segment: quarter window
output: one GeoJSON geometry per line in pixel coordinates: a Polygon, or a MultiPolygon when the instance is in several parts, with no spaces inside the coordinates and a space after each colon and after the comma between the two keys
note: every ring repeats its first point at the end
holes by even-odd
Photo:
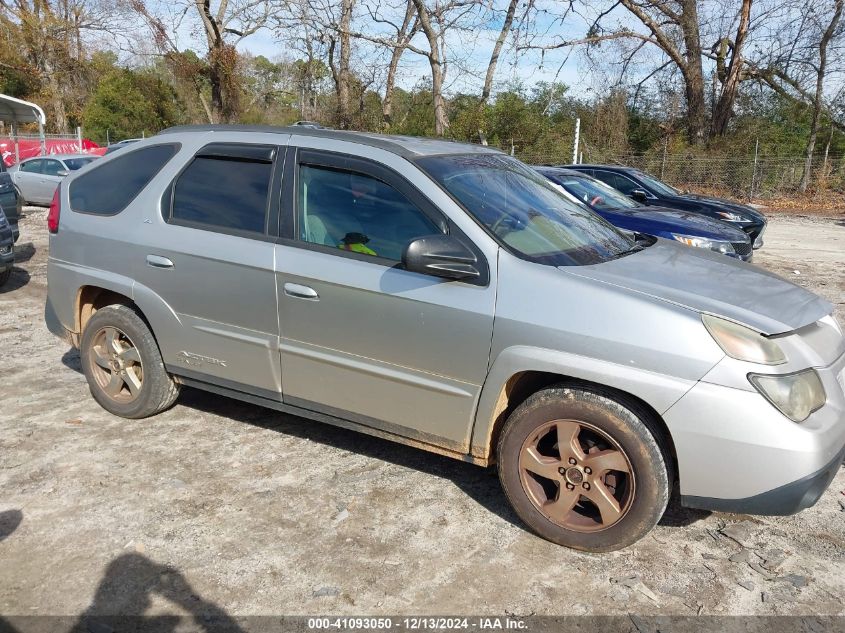
{"type": "Polygon", "coordinates": [[[100,215],[114,215],[122,211],[149,183],[153,178],[176,153],[179,146],[175,144],[163,144],[143,147],[104,161],[93,169],[73,180],[69,190],[71,206],[75,211],[100,215]]]}
{"type": "Polygon", "coordinates": [[[299,171],[298,186],[298,217],[300,237],[303,241],[339,249],[400,261],[404,248],[416,238],[441,232],[434,222],[404,196],[390,185],[373,177],[356,172],[302,164],[299,171]]]}
{"type": "Polygon", "coordinates": [[[171,221],[178,223],[196,224],[229,231],[256,233],[264,233],[265,229],[272,172],[272,160],[254,159],[214,154],[200,154],[194,158],[175,183],[173,198],[171,221]]]}

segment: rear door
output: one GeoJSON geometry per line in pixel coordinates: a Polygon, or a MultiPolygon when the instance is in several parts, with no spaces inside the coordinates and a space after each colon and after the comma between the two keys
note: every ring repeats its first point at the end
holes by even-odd
{"type": "Polygon", "coordinates": [[[66,169],[62,162],[56,159],[46,158],[43,161],[41,171],[42,176],[39,183],[38,193],[40,201],[44,203],[49,203],[52,199],[54,193],[59,184],[67,174],[66,169]]]}
{"type": "MultiPolygon", "coordinates": [[[[284,154],[275,143],[210,142],[201,147],[181,170],[163,196],[160,209],[165,223],[146,223],[137,235],[143,247],[136,279],[162,298],[176,315],[182,329],[161,352],[169,371],[280,401],[281,379],[278,349],[278,321],[274,267],[274,246],[278,231],[279,182],[284,154]]],[[[273,135],[284,142],[285,136],[273,135]]]]}
{"type": "Polygon", "coordinates": [[[492,334],[495,297],[495,260],[485,256],[408,178],[424,178],[407,160],[385,152],[382,160],[366,160],[358,155],[312,148],[319,140],[293,137],[286,167],[282,239],[277,247],[276,270],[279,305],[284,402],[355,421],[361,424],[439,446],[466,452],[474,406],[487,372],[492,334]],[[487,274],[479,283],[449,281],[404,270],[400,261],[403,248],[416,237],[447,232],[458,236],[476,250],[487,274]]]}

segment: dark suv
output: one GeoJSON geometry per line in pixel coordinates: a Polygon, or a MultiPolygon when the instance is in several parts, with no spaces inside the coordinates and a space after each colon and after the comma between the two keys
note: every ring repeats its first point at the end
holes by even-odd
{"type": "Polygon", "coordinates": [[[5,214],[7,220],[13,234],[14,241],[17,241],[19,236],[18,223],[21,212],[22,201],[20,196],[3,161],[0,159],[0,206],[5,214]]]}
{"type": "Polygon", "coordinates": [[[749,235],[755,250],[763,245],[762,236],[766,226],[766,218],[752,207],[724,199],[682,192],[642,171],[625,166],[578,164],[580,165],[560,165],[569,169],[585,172],[615,188],[635,200],[644,204],[653,205],[702,214],[737,226],[749,235]]]}
{"type": "Polygon", "coordinates": [[[14,262],[14,238],[12,229],[1,207],[0,209],[0,287],[6,283],[11,275],[14,262]]]}

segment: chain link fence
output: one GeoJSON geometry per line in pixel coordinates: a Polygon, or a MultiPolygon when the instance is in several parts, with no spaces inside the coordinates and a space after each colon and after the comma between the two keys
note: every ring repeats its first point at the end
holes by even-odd
{"type": "MultiPolygon", "coordinates": [[[[611,157],[597,162],[630,166],[649,173],[679,189],[727,196],[744,200],[766,199],[795,196],[803,173],[805,159],[801,157],[741,157],[695,157],[663,156],[658,154],[611,157]]],[[[811,174],[811,188],[815,190],[826,190],[845,193],[845,157],[829,158],[825,161],[821,157],[814,162],[811,174]]],[[[516,153],[517,158],[529,164],[567,164],[571,162],[571,151],[558,154],[516,153]]]]}

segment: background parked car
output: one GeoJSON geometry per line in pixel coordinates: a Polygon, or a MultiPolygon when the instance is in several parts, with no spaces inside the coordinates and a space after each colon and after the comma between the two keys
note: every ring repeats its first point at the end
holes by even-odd
{"type": "Polygon", "coordinates": [[[21,213],[22,202],[18,191],[13,182],[11,175],[8,171],[3,161],[0,161],[0,211],[4,212],[5,216],[13,235],[13,240],[16,242],[19,236],[18,223],[21,213]]]}
{"type": "Polygon", "coordinates": [[[14,238],[11,225],[9,223],[1,207],[0,209],[0,286],[3,286],[8,280],[11,275],[14,259],[14,238]]]}
{"type": "Polygon", "coordinates": [[[752,259],[752,247],[750,239],[744,232],[725,223],[697,214],[658,207],[647,207],[631,199],[612,187],[584,173],[562,168],[550,167],[535,167],[536,170],[562,189],[565,194],[573,200],[585,205],[622,230],[675,240],[691,246],[705,248],[747,261],[752,259]]]}
{"type": "Polygon", "coordinates": [[[13,182],[17,187],[24,202],[34,204],[49,205],[57,186],[69,173],[82,167],[97,159],[97,157],[85,154],[68,154],[64,155],[54,155],[32,158],[21,162],[9,169],[13,182]]]}
{"type": "Polygon", "coordinates": [[[699,213],[735,225],[748,234],[755,249],[763,245],[763,234],[766,224],[765,217],[752,207],[724,199],[682,192],[644,172],[630,167],[610,165],[589,165],[582,164],[559,166],[586,173],[606,183],[635,200],[643,204],[699,213]]]}
{"type": "Polygon", "coordinates": [[[131,139],[126,139],[109,144],[104,151],[103,155],[111,153],[128,145],[143,139],[137,138],[129,138],[131,139]]]}

